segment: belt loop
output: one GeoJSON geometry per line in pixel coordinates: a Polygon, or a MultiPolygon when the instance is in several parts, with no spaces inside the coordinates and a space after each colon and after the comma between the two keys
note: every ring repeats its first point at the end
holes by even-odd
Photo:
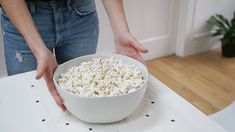
{"type": "Polygon", "coordinates": [[[72,2],[73,4],[72,0],[67,0],[67,7],[68,11],[71,11],[72,9],[72,2]]]}
{"type": "Polygon", "coordinates": [[[32,0],[34,1],[29,1],[29,9],[32,15],[33,14],[35,13],[36,0],[32,0]]]}

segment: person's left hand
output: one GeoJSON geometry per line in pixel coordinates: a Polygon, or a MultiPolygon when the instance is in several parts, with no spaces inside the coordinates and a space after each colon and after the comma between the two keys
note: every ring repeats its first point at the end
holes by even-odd
{"type": "Polygon", "coordinates": [[[132,36],[129,32],[122,32],[124,33],[119,33],[119,34],[115,36],[115,44],[118,55],[119,54],[125,55],[135,59],[143,63],[145,63],[143,58],[141,57],[140,53],[147,53],[148,51],[147,49],[142,46],[141,45],[135,38],[136,37],[132,36]]]}

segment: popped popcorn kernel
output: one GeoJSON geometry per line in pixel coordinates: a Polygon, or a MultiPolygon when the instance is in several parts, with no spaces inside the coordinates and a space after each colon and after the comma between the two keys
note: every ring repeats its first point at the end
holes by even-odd
{"type": "Polygon", "coordinates": [[[92,97],[117,96],[133,92],[142,87],[145,81],[143,74],[138,68],[133,65],[128,64],[124,64],[121,60],[114,57],[108,58],[95,58],[91,61],[82,62],[80,65],[69,68],[67,72],[61,74],[58,80],[58,84],[63,88],[72,93],[76,95],[87,97],[92,97]]]}

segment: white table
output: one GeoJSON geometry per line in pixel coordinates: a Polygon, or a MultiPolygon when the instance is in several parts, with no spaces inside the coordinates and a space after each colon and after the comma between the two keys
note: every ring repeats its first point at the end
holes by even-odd
{"type": "Polygon", "coordinates": [[[227,132],[223,128],[208,118],[208,117],[171,90],[165,85],[150,75],[149,85],[143,102],[135,112],[125,120],[116,123],[108,124],[88,124],[81,121],[73,116],[68,112],[62,112],[51,97],[43,80],[34,80],[35,73],[34,71],[0,79],[0,132],[92,132],[165,132],[227,132]]]}

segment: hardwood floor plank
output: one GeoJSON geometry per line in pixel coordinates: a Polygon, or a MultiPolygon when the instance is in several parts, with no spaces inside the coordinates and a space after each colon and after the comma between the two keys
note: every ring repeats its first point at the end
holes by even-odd
{"type": "Polygon", "coordinates": [[[220,50],[216,49],[211,51],[183,58],[175,56],[171,56],[149,61],[147,63],[148,68],[151,73],[160,80],[173,90],[183,97],[195,106],[208,115],[216,112],[222,109],[228,105],[235,100],[235,58],[227,58],[221,57],[220,50]]]}

